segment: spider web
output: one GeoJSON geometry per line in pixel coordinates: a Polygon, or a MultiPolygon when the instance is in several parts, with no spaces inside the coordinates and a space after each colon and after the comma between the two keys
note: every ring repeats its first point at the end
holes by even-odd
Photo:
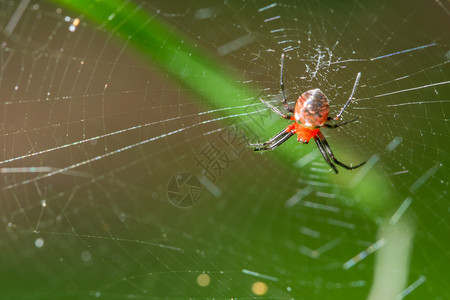
{"type": "Polygon", "coordinates": [[[449,265],[448,230],[450,60],[449,37],[450,6],[441,0],[390,1],[234,1],[163,1],[137,2],[139,9],[166,22],[173,31],[181,31],[207,54],[201,59],[237,76],[234,80],[252,94],[252,98],[200,102],[199,93],[212,90],[219,95],[219,87],[204,85],[200,91],[192,90],[157,64],[144,60],[126,40],[64,7],[38,1],[0,1],[0,61],[0,127],[1,219],[3,227],[0,243],[2,257],[0,291],[9,298],[143,298],[158,299],[211,298],[330,299],[420,299],[449,297],[445,275],[449,265]],[[343,115],[343,121],[359,117],[358,121],[337,129],[323,130],[337,157],[346,164],[368,161],[363,168],[334,175],[314,145],[301,145],[293,138],[274,151],[260,155],[244,150],[233,134],[244,130],[253,139],[267,140],[289,124],[264,107],[259,97],[282,109],[279,82],[281,53],[286,55],[284,70],[286,93],[292,107],[300,93],[318,87],[330,98],[330,115],[335,116],[350,96],[358,71],[362,74],[352,102],[343,115]],[[261,131],[250,135],[256,127],[261,131]]]}

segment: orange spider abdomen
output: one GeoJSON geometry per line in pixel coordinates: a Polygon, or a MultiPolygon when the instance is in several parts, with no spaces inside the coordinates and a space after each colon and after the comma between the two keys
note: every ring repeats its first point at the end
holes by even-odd
{"type": "Polygon", "coordinates": [[[318,128],[322,126],[327,120],[329,112],[329,105],[328,100],[323,92],[319,89],[314,89],[306,92],[301,95],[297,101],[295,108],[295,118],[297,122],[301,123],[304,127],[311,128],[318,128]]]}

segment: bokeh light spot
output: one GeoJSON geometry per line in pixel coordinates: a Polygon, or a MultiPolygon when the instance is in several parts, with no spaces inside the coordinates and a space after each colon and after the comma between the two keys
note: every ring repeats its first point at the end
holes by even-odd
{"type": "Polygon", "coordinates": [[[208,274],[202,273],[203,274],[199,274],[197,278],[197,284],[202,287],[205,287],[209,285],[211,280],[210,276],[208,274]]]}
{"type": "Polygon", "coordinates": [[[259,296],[267,294],[268,288],[267,284],[263,282],[257,281],[252,286],[252,291],[254,294],[259,296]]]}

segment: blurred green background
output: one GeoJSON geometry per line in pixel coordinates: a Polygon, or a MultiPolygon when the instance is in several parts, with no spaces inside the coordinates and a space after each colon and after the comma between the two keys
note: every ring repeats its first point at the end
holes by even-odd
{"type": "Polygon", "coordinates": [[[0,293],[9,299],[78,299],[95,298],[204,299],[257,298],[280,299],[448,299],[445,275],[448,268],[449,102],[449,9],[446,3],[415,0],[406,6],[400,1],[290,1],[279,3],[264,1],[54,1],[0,1],[1,47],[0,116],[2,192],[0,205],[3,228],[1,239],[0,293]],[[253,139],[266,140],[289,124],[270,113],[258,100],[260,96],[276,105],[280,101],[279,78],[281,53],[286,53],[285,84],[291,105],[304,90],[320,87],[330,99],[332,114],[340,109],[350,95],[357,72],[363,73],[355,97],[343,120],[360,117],[357,123],[335,130],[323,130],[339,159],[347,163],[369,162],[361,169],[332,174],[314,145],[302,145],[293,140],[263,156],[244,149],[240,131],[253,139]],[[184,195],[187,209],[170,203],[184,195]]]}

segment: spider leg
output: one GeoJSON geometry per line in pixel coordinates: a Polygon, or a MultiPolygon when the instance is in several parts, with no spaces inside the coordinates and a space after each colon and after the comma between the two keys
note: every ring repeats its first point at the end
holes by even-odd
{"type": "Polygon", "coordinates": [[[314,139],[316,143],[316,144],[320,151],[322,155],[325,160],[329,165],[334,170],[335,174],[338,174],[338,171],[335,166],[331,161],[327,154],[327,153],[323,147],[323,145],[320,139],[316,136],[314,139]]]}
{"type": "Polygon", "coordinates": [[[281,65],[280,80],[281,92],[282,90],[283,103],[285,107],[285,109],[289,112],[294,113],[294,110],[290,107],[289,106],[286,99],[284,87],[283,75],[284,59],[284,54],[282,54],[281,57],[281,65]]]}
{"type": "Polygon", "coordinates": [[[267,145],[271,144],[275,141],[279,139],[288,133],[286,131],[284,128],[283,130],[274,136],[269,140],[265,142],[261,143],[252,143],[248,142],[248,141],[245,135],[244,134],[244,139],[248,146],[251,147],[263,147],[267,145]]]}
{"type": "Polygon", "coordinates": [[[262,143],[258,143],[254,144],[250,143],[245,139],[246,143],[247,142],[248,146],[254,148],[254,151],[259,151],[272,150],[279,146],[290,138],[294,133],[290,132],[286,132],[285,128],[283,130],[267,141],[262,143]]]}
{"type": "Polygon", "coordinates": [[[285,115],[278,109],[267,102],[260,98],[260,100],[263,104],[269,108],[274,112],[285,119],[287,119],[291,120],[293,116],[285,115]]]}
{"type": "Polygon", "coordinates": [[[319,131],[317,135],[326,152],[333,162],[349,170],[355,169],[358,168],[366,163],[366,161],[363,162],[355,166],[349,166],[337,160],[334,155],[328,143],[323,134],[319,131]]]}
{"type": "Polygon", "coordinates": [[[342,114],[347,107],[350,103],[352,100],[358,84],[361,76],[361,72],[359,72],[356,77],[355,82],[353,88],[353,89],[349,98],[341,110],[336,117],[332,118],[329,117],[328,120],[339,120],[342,114]]]}
{"type": "Polygon", "coordinates": [[[291,132],[288,132],[278,140],[271,144],[269,144],[262,148],[255,148],[254,151],[263,151],[272,150],[278,147],[295,134],[291,132]]]}
{"type": "Polygon", "coordinates": [[[337,128],[352,122],[353,122],[360,118],[358,117],[356,118],[355,118],[351,120],[337,124],[324,124],[323,127],[330,128],[337,128]]]}

